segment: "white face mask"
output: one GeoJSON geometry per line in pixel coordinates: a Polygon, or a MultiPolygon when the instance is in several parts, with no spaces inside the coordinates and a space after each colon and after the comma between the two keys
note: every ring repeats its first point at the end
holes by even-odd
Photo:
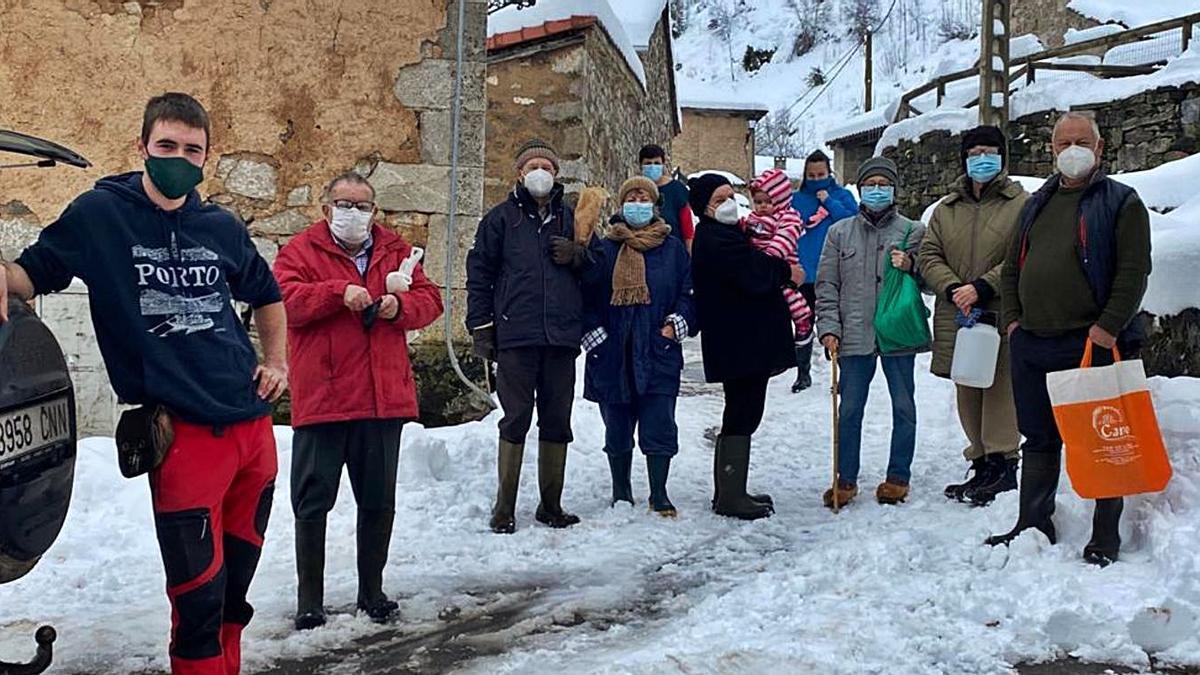
{"type": "Polygon", "coordinates": [[[555,177],[548,171],[539,168],[529,172],[525,176],[522,183],[534,198],[543,198],[549,195],[553,188],[555,177]]]}
{"type": "Polygon", "coordinates": [[[1090,149],[1082,146],[1072,145],[1057,155],[1056,164],[1059,171],[1065,176],[1073,180],[1077,180],[1087,177],[1094,169],[1096,162],[1095,153],[1090,149]]]}
{"type": "Polygon", "coordinates": [[[361,211],[354,208],[342,208],[332,207],[332,217],[329,224],[332,233],[341,242],[354,246],[358,246],[365,242],[368,236],[372,219],[374,213],[361,211]]]}
{"type": "Polygon", "coordinates": [[[721,204],[714,212],[715,219],[719,222],[728,225],[734,225],[738,223],[740,219],[738,206],[735,199],[731,198],[721,204]]]}

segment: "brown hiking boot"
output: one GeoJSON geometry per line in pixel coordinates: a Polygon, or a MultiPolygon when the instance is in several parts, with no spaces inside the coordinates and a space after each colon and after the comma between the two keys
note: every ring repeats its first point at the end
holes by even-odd
{"type": "MultiPolygon", "coordinates": [[[[856,484],[851,484],[839,481],[837,492],[837,503],[839,508],[848,504],[858,495],[858,489],[856,484]]],[[[826,508],[833,508],[834,504],[834,490],[831,488],[826,490],[823,496],[823,502],[826,508]]]]}
{"type": "Polygon", "coordinates": [[[906,484],[900,484],[889,479],[879,485],[876,491],[876,498],[878,503],[888,505],[897,504],[906,500],[909,493],[909,486],[906,484]]]}

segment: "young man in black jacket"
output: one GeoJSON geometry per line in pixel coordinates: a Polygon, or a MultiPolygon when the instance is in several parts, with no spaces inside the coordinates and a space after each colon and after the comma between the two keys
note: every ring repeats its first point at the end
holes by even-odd
{"type": "Polygon", "coordinates": [[[561,509],[567,447],[573,439],[570,422],[575,380],[575,361],[580,350],[582,327],[582,296],[579,274],[586,260],[586,249],[575,241],[573,213],[564,203],[564,187],[556,181],[560,164],[557,153],[546,143],[532,139],[520,148],[515,163],[520,180],[506,201],[492,209],[482,220],[467,259],[468,327],[472,334],[477,356],[497,362],[497,389],[504,415],[499,424],[499,487],[490,525],[497,534],[515,532],[514,513],[525,441],[535,405],[538,411],[539,441],[538,474],[541,500],[535,518],[550,527],[563,528],[579,523],[578,517],[561,509]]]}
{"type": "Polygon", "coordinates": [[[150,473],[151,495],[172,610],[171,672],[205,675],[239,672],[241,632],[254,612],[245,599],[257,565],[270,512],[277,465],[269,402],[280,397],[287,383],[285,315],[278,285],[239,219],[216,206],[202,203],[194,188],[201,182],[210,142],[208,115],[200,103],[186,94],[170,93],[151,99],[145,109],[139,148],[146,170],[100,179],[95,188],[79,196],[14,263],[0,264],[0,323],[5,319],[8,292],[23,300],[65,289],[76,276],[89,286],[92,322],[112,385],[123,403],[163,406],[169,411],[175,437],[161,464],[150,473]],[[231,305],[235,299],[252,305],[266,360],[259,366],[251,341],[231,305]]]}

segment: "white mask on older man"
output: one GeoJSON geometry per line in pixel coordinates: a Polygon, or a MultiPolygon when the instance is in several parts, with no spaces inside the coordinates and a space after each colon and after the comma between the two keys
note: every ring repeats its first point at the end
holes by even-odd
{"type": "Polygon", "coordinates": [[[362,245],[368,237],[373,216],[372,212],[359,210],[355,208],[344,208],[332,207],[332,217],[329,224],[332,233],[339,241],[352,246],[362,245]]]}

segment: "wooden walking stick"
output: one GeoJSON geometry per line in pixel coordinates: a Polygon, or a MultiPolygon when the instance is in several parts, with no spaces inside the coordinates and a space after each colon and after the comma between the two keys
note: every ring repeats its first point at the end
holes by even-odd
{"type": "Polygon", "coordinates": [[[838,352],[835,348],[830,354],[831,360],[832,386],[831,390],[832,400],[832,415],[833,425],[832,436],[833,440],[832,449],[833,464],[832,469],[832,507],[835,514],[839,512],[840,507],[839,500],[839,474],[838,470],[839,460],[839,373],[838,352]]]}

